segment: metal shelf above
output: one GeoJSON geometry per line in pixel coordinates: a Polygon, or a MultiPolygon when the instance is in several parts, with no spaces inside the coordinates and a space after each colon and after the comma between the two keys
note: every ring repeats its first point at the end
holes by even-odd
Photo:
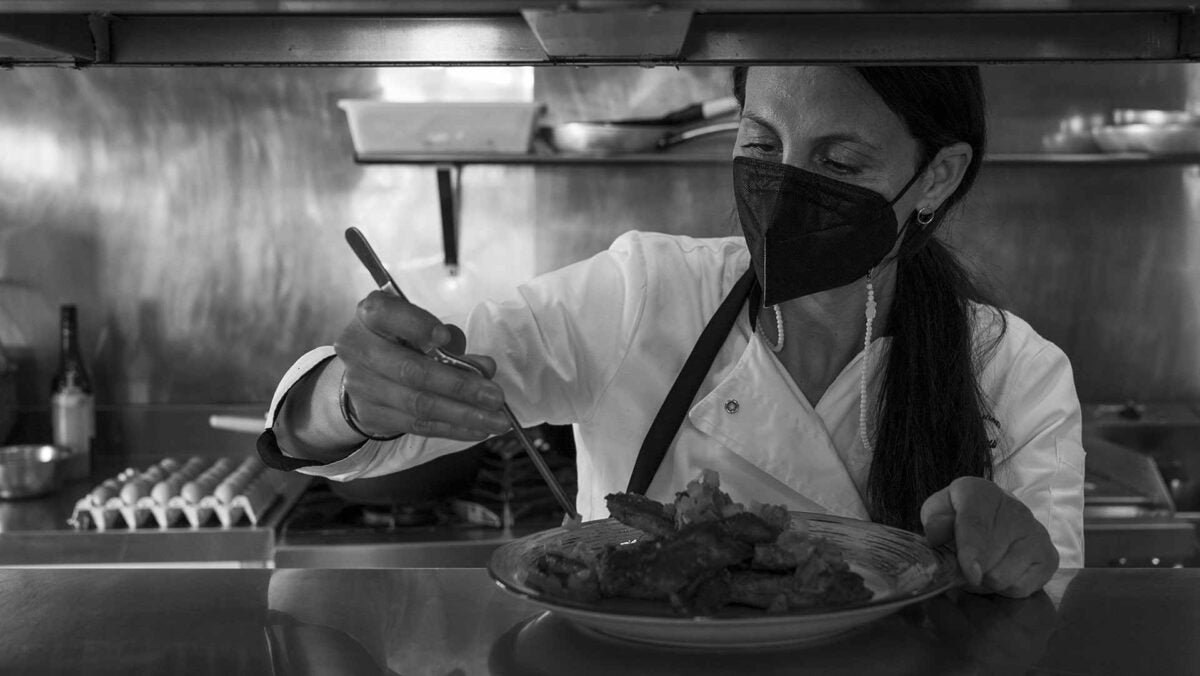
{"type": "Polygon", "coordinates": [[[843,0],[363,0],[0,0],[0,66],[49,65],[97,66],[340,65],[724,65],[740,63],[1014,63],[1090,61],[1200,61],[1200,22],[1193,0],[910,0],[847,2],[843,0]]]}
{"type": "MultiPolygon", "coordinates": [[[[369,158],[355,157],[355,163],[363,165],[508,165],[556,166],[571,165],[670,165],[725,164],[730,161],[730,154],[669,152],[617,155],[573,155],[546,153],[516,154],[437,154],[423,155],[409,154],[386,157],[374,156],[369,158]]],[[[1200,155],[1155,155],[1135,153],[1111,154],[1100,153],[1072,154],[1029,153],[999,153],[986,156],[984,162],[991,165],[1063,165],[1104,166],[1185,165],[1200,164],[1200,155]]]]}
{"type": "MultiPolygon", "coordinates": [[[[29,13],[66,12],[108,12],[116,14],[175,15],[225,14],[230,15],[369,15],[392,14],[446,16],[468,16],[514,14],[527,9],[560,9],[575,6],[600,10],[639,5],[633,0],[401,0],[9,0],[1,0],[0,10],[29,13]]],[[[1003,13],[1023,12],[1046,13],[1145,11],[1191,11],[1195,6],[1195,0],[1001,0],[897,0],[885,2],[848,2],[844,0],[648,0],[643,6],[656,6],[662,9],[681,9],[704,13],[772,13],[777,12],[875,14],[946,12],[1003,13]]]]}

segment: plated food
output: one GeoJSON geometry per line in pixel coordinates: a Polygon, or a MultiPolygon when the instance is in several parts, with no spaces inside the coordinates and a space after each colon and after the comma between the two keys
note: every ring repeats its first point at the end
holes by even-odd
{"type": "Polygon", "coordinates": [[[574,528],[553,528],[504,544],[494,552],[487,570],[503,591],[566,618],[589,630],[631,641],[699,649],[762,648],[820,641],[886,616],[903,607],[941,593],[963,581],[952,551],[932,548],[920,535],[880,524],[825,514],[789,512],[778,506],[736,506],[719,488],[714,474],[685,489],[669,506],[626,495],[612,500],[614,518],[586,521],[574,528]],[[788,558],[777,568],[754,569],[754,557],[712,569],[729,540],[757,537],[763,522],[768,534],[781,528],[774,540],[753,545],[761,566],[769,559],[768,552],[790,551],[805,542],[813,551],[802,550],[794,568],[788,558]],[[617,561],[641,560],[637,566],[650,566],[657,577],[642,579],[629,568],[615,566],[607,573],[624,595],[605,597],[606,584],[597,563],[605,552],[623,551],[617,561]],[[682,561],[702,550],[706,565],[687,564],[681,573],[667,565],[682,561]],[[713,578],[739,579],[725,600],[713,578]],[[646,599],[637,597],[651,580],[658,586],[646,599]]]}
{"type": "Polygon", "coordinates": [[[706,470],[668,505],[637,494],[617,493],[606,496],[609,511],[616,520],[645,534],[636,540],[605,545],[598,550],[577,545],[565,550],[543,552],[534,562],[527,584],[549,596],[577,602],[595,602],[605,598],[628,598],[667,602],[676,612],[686,615],[710,615],[733,603],[776,613],[798,608],[833,607],[869,600],[873,595],[861,576],[849,568],[838,545],[808,532],[804,520],[795,522],[783,506],[735,503],[720,487],[718,473],[706,470]]]}

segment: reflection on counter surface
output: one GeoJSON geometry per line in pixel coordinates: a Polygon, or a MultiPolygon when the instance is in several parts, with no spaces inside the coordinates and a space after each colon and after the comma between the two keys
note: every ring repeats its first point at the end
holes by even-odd
{"type": "Polygon", "coordinates": [[[0,670],[6,673],[337,674],[406,674],[527,676],[621,674],[962,674],[966,673],[1191,674],[1200,662],[1200,571],[1122,571],[1060,570],[1044,591],[1022,601],[954,592],[830,642],[768,650],[717,652],[632,644],[585,631],[497,588],[483,570],[340,570],[144,571],[0,570],[0,670]]]}

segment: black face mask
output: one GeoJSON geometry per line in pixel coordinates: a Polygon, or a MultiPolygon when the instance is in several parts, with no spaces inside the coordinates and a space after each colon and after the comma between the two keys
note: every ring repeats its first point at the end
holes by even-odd
{"type": "Polygon", "coordinates": [[[762,287],[764,307],[806,295],[846,285],[862,277],[891,251],[899,237],[897,220],[892,207],[923,172],[920,168],[892,201],[870,190],[780,163],[737,156],[733,161],[733,179],[737,209],[756,275],[762,287]]]}

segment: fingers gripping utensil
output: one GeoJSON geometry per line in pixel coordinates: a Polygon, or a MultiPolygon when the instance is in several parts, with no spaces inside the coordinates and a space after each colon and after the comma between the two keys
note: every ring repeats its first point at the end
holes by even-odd
{"type": "MultiPolygon", "coordinates": [[[[563,522],[579,522],[579,517],[572,502],[568,497],[544,459],[523,430],[510,407],[505,403],[502,408],[516,437],[566,514],[567,519],[563,522]]],[[[370,245],[361,231],[354,227],[350,227],[345,232],[346,239],[351,248],[370,273],[379,288],[402,299],[407,299],[370,245]]],[[[484,368],[469,358],[449,352],[438,347],[434,347],[425,352],[427,356],[441,363],[464,370],[473,372],[485,378],[490,378],[484,368]]]]}

